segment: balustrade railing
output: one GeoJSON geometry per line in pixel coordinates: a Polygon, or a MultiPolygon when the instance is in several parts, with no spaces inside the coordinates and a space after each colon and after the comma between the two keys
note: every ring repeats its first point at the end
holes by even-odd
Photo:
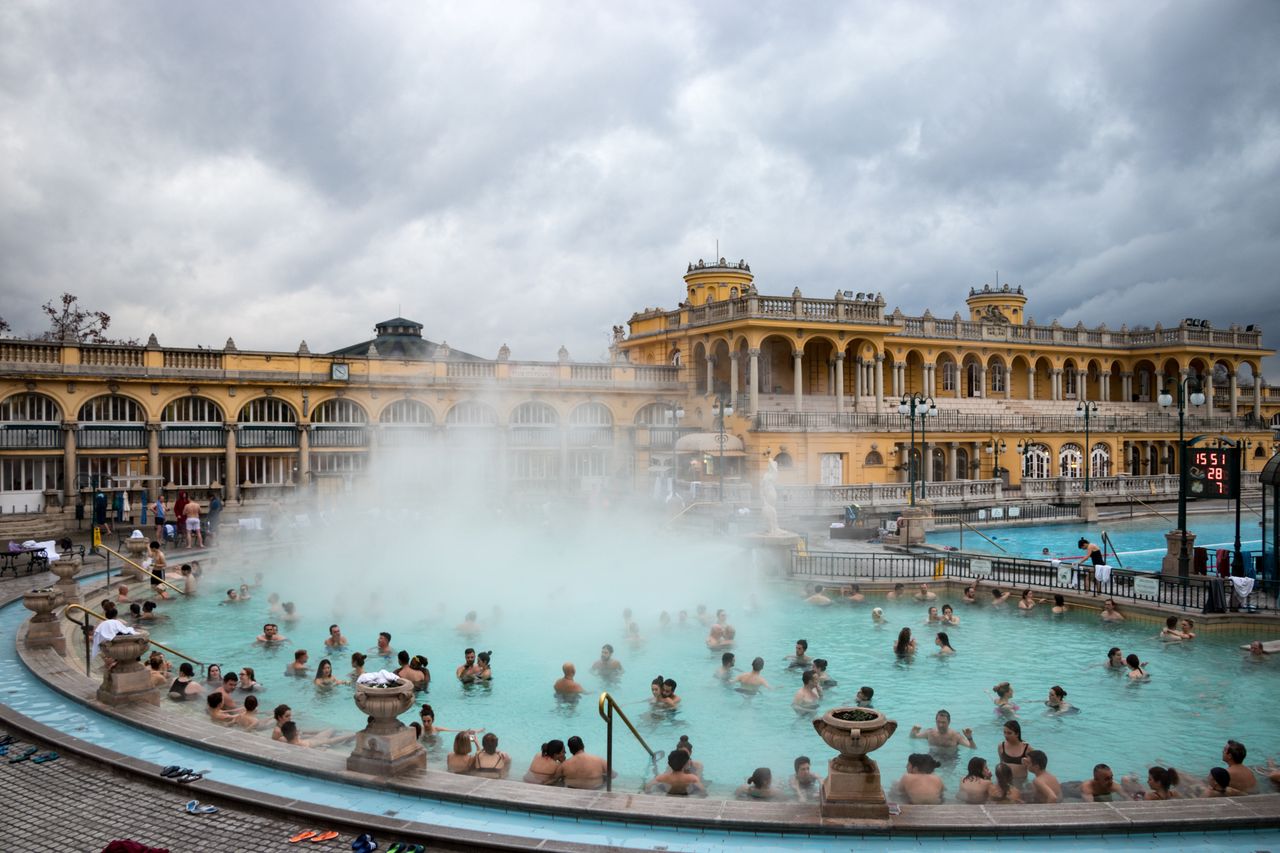
{"type": "Polygon", "coordinates": [[[61,362],[61,346],[56,344],[10,341],[0,341],[0,363],[55,364],[61,362]]]}
{"type": "Polygon", "coordinates": [[[295,426],[284,426],[242,425],[237,429],[236,442],[238,448],[294,448],[299,446],[299,429],[295,426]]]}
{"type": "Polygon", "coordinates": [[[33,424],[29,425],[7,424],[0,427],[0,449],[56,449],[62,447],[61,426],[52,424],[33,424]]]}
{"type": "MultiPolygon", "coordinates": [[[[911,430],[908,418],[893,412],[768,412],[756,412],[752,427],[754,431],[771,432],[905,432],[911,430]]],[[[1085,433],[1084,418],[1067,415],[1027,415],[1012,413],[993,415],[941,410],[927,422],[928,432],[1053,433],[1085,433]]],[[[1090,433],[1178,433],[1177,414],[1153,413],[1146,415],[1092,415],[1089,426],[1090,433]]],[[[1225,433],[1268,429],[1250,416],[1232,418],[1228,416],[1188,416],[1185,427],[1187,433],[1225,433]]]]}
{"type": "Polygon", "coordinates": [[[89,366],[110,367],[143,367],[145,363],[145,350],[141,348],[127,347],[97,346],[81,346],[81,364],[89,366]]]}
{"type": "Polygon", "coordinates": [[[225,448],[225,427],[218,425],[186,426],[173,426],[165,425],[159,433],[160,448],[225,448]]]}
{"type": "Polygon", "coordinates": [[[147,445],[146,430],[144,426],[114,425],[110,426],[98,425],[80,426],[76,431],[76,444],[78,449],[145,449],[147,445]]]}
{"type": "Polygon", "coordinates": [[[222,353],[209,350],[164,350],[162,363],[165,368],[188,370],[222,370],[222,353]]]}
{"type": "Polygon", "coordinates": [[[344,447],[351,448],[368,446],[370,442],[368,428],[361,425],[336,426],[332,425],[313,425],[310,432],[310,446],[316,448],[323,448],[344,447]]]}
{"type": "Polygon", "coordinates": [[[450,378],[475,379],[493,379],[496,374],[496,365],[490,362],[454,361],[447,362],[446,375],[450,378]]]}

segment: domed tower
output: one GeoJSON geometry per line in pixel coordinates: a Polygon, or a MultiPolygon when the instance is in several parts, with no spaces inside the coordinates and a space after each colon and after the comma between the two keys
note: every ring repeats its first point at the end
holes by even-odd
{"type": "Polygon", "coordinates": [[[1021,286],[1014,288],[1007,284],[994,289],[989,285],[984,285],[982,289],[972,288],[966,302],[970,310],[970,320],[974,322],[1003,323],[1022,325],[1025,321],[1025,307],[1027,299],[1021,286]]]}
{"type": "Polygon", "coordinates": [[[687,286],[687,305],[698,306],[710,302],[722,301],[746,295],[752,287],[753,277],[748,264],[743,259],[733,264],[722,257],[717,261],[707,263],[700,259],[695,263],[690,263],[684,279],[687,286]]]}

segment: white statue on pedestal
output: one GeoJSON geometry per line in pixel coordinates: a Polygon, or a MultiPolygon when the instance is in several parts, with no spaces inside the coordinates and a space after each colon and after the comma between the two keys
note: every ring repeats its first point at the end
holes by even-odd
{"type": "Polygon", "coordinates": [[[761,481],[762,513],[767,523],[767,535],[776,535],[783,532],[778,524],[777,507],[777,495],[776,482],[778,478],[778,466],[776,460],[771,459],[761,481]]]}

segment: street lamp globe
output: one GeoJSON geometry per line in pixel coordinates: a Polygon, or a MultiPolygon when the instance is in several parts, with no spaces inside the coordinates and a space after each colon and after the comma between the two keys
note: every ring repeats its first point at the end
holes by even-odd
{"type": "Polygon", "coordinates": [[[1193,406],[1202,406],[1206,401],[1206,396],[1202,391],[1198,390],[1191,393],[1190,397],[1190,401],[1193,406]]]}
{"type": "Polygon", "coordinates": [[[900,415],[906,415],[910,413],[910,406],[906,398],[903,398],[898,407],[898,411],[900,415]]]}
{"type": "Polygon", "coordinates": [[[1170,407],[1173,403],[1173,397],[1167,390],[1161,392],[1158,396],[1157,401],[1159,406],[1166,408],[1170,407]]]}
{"type": "Polygon", "coordinates": [[[1075,411],[1077,417],[1081,418],[1085,417],[1085,408],[1083,403],[1079,403],[1075,411]]]}

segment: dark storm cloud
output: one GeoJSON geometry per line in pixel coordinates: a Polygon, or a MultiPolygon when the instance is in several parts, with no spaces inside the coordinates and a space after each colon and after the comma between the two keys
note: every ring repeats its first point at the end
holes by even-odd
{"type": "Polygon", "coordinates": [[[826,296],[838,289],[882,290],[892,306],[950,316],[970,286],[1001,278],[1027,287],[1036,320],[1136,325],[1203,315],[1218,324],[1260,322],[1280,340],[1276,271],[1280,264],[1280,69],[1280,6],[1274,3],[757,5],[659,4],[628,8],[581,4],[252,4],[13,4],[0,11],[0,311],[20,332],[39,328],[38,305],[66,288],[114,314],[120,335],[219,345],[230,334],[241,347],[336,347],[365,337],[370,324],[399,312],[426,322],[428,336],[487,356],[507,341],[518,358],[550,358],[562,342],[580,359],[601,355],[609,326],[646,305],[675,305],[685,262],[715,254],[750,260],[763,290],[826,296]]]}

